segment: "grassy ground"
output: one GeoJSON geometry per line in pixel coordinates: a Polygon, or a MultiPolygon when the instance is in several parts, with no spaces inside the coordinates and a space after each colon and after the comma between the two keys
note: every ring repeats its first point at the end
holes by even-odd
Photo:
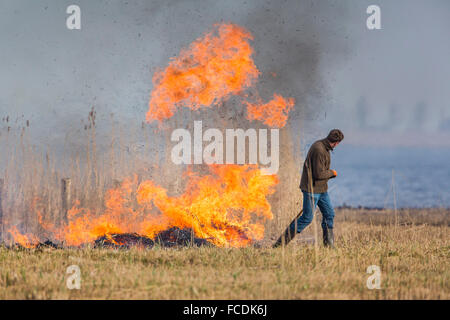
{"type": "Polygon", "coordinates": [[[314,225],[309,226],[302,236],[285,248],[271,249],[269,240],[263,242],[261,248],[253,247],[241,249],[207,248],[195,248],[138,250],[76,249],[58,250],[49,249],[39,250],[0,249],[0,299],[450,299],[450,247],[449,212],[441,210],[414,210],[395,213],[390,211],[339,210],[337,214],[336,229],[336,251],[322,247],[321,243],[314,244],[314,225]],[[69,276],[66,272],[67,267],[76,264],[81,268],[81,290],[68,290],[65,284],[69,276]],[[378,265],[381,269],[381,289],[369,290],[365,285],[369,276],[366,272],[368,265],[378,265]]]}

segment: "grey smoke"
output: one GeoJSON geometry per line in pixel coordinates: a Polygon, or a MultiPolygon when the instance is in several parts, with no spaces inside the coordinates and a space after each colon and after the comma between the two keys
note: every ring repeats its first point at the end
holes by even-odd
{"type": "MultiPolygon", "coordinates": [[[[82,118],[85,122],[92,105],[97,110],[98,136],[108,141],[111,119],[137,131],[145,116],[154,71],[167,65],[169,59],[209,29],[216,22],[233,22],[246,28],[254,35],[255,61],[262,74],[258,87],[263,97],[268,99],[275,92],[294,97],[297,103],[290,120],[297,128],[300,120],[302,130],[293,136],[308,135],[317,136],[330,127],[340,127],[346,129],[382,126],[389,123],[391,106],[395,104],[401,113],[428,114],[427,121],[421,127],[425,130],[445,130],[450,115],[448,86],[450,73],[448,59],[450,48],[448,37],[450,5],[447,1],[376,1],[382,9],[382,30],[368,31],[365,27],[365,9],[371,1],[179,1],[77,1],[82,11],[82,31],[70,31],[65,28],[66,8],[72,1],[39,1],[11,0],[0,3],[0,69],[0,112],[2,117],[9,115],[12,119],[23,118],[30,121],[29,133],[34,144],[60,152],[68,146],[75,148],[84,144],[82,118]],[[357,106],[361,96],[365,97],[368,108],[363,118],[357,106]],[[413,109],[422,102],[421,112],[413,109]],[[272,78],[271,71],[278,75],[272,78]]],[[[403,127],[419,126],[416,115],[403,127]]]]}

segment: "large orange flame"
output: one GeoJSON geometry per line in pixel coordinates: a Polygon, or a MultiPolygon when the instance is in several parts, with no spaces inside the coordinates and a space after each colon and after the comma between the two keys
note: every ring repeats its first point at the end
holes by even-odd
{"type": "MultiPolygon", "coordinates": [[[[146,118],[148,122],[155,120],[162,121],[173,116],[177,108],[184,106],[194,110],[203,107],[211,107],[228,98],[232,95],[237,95],[254,84],[260,74],[251,56],[254,52],[248,40],[253,40],[253,36],[242,27],[232,24],[216,24],[211,32],[193,42],[187,49],[183,49],[178,57],[173,58],[165,70],[156,72],[153,78],[153,89],[146,118]]],[[[273,100],[267,103],[260,102],[256,103],[243,99],[243,103],[247,105],[248,119],[253,120],[259,120],[272,127],[281,127],[285,125],[288,114],[294,104],[294,98],[286,99],[276,93],[273,100]]]]}
{"type": "Polygon", "coordinates": [[[18,230],[16,226],[14,226],[10,228],[9,227],[8,231],[13,237],[16,243],[17,243],[26,248],[31,248],[36,247],[39,241],[39,239],[35,236],[31,234],[21,234],[18,230]]]}
{"type": "Polygon", "coordinates": [[[252,85],[253,81],[257,78],[259,73],[251,57],[253,51],[248,41],[253,39],[252,35],[244,29],[233,24],[214,25],[214,30],[208,33],[202,38],[196,40],[188,48],[181,51],[180,55],[172,60],[164,71],[156,72],[153,78],[154,87],[149,104],[149,110],[146,117],[147,121],[157,120],[161,121],[171,117],[179,106],[184,106],[195,110],[201,107],[214,105],[232,95],[237,94],[243,89],[252,85]]]}
{"type": "MultiPolygon", "coordinates": [[[[272,217],[271,206],[266,197],[274,192],[274,187],[278,181],[276,176],[262,175],[260,170],[254,165],[210,165],[210,175],[199,176],[189,170],[186,174],[188,180],[185,192],[177,197],[169,197],[165,189],[148,180],[137,184],[137,178],[127,179],[118,187],[108,191],[105,201],[106,209],[102,212],[93,213],[88,209],[75,206],[68,212],[68,223],[61,228],[51,227],[53,236],[68,245],[75,246],[91,242],[101,236],[114,234],[135,232],[153,238],[159,232],[172,227],[191,228],[197,237],[203,238],[218,246],[227,247],[239,247],[247,245],[252,241],[261,239],[264,235],[264,223],[272,217]]],[[[15,241],[26,247],[33,247],[39,242],[35,236],[20,234],[15,227],[9,230],[15,241]]],[[[47,223],[42,224],[46,226],[51,226],[47,223]]]]}
{"type": "MultiPolygon", "coordinates": [[[[138,190],[138,202],[142,204],[152,203],[159,211],[169,219],[169,225],[184,228],[192,228],[197,236],[206,239],[219,246],[243,246],[256,239],[262,239],[264,232],[264,222],[268,219],[272,219],[271,207],[266,197],[274,192],[273,186],[278,182],[275,176],[262,175],[260,170],[256,166],[222,165],[214,165],[210,167],[212,174],[200,177],[191,172],[187,173],[189,180],[184,193],[179,197],[168,197],[165,190],[154,185],[150,180],[141,184],[138,190]]],[[[154,225],[149,225],[146,230],[146,234],[154,234],[154,225]]]]}

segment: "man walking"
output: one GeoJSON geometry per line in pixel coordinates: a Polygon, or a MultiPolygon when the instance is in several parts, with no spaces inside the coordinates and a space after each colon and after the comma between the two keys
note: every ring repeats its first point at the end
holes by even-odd
{"type": "Polygon", "coordinates": [[[303,194],[303,213],[299,218],[294,220],[274,245],[274,247],[289,243],[293,238],[312,222],[315,209],[318,206],[323,216],[322,222],[323,236],[323,241],[325,246],[334,247],[333,225],[335,213],[327,191],[328,187],[327,183],[330,178],[335,178],[338,173],[334,170],[330,170],[330,153],[344,138],[343,134],[339,129],[334,129],[329,132],[327,137],[313,143],[309,150],[303,166],[300,188],[303,194]]]}

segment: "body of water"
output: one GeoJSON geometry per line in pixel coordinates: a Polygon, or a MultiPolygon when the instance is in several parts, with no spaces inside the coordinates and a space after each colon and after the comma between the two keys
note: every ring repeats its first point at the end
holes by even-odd
{"type": "Polygon", "coordinates": [[[390,148],[346,146],[343,142],[332,154],[331,167],[338,171],[338,178],[329,180],[329,190],[334,206],[341,206],[346,205],[354,207],[361,206],[365,207],[394,208],[394,192],[396,208],[411,208],[450,207],[450,148],[390,148]]]}

